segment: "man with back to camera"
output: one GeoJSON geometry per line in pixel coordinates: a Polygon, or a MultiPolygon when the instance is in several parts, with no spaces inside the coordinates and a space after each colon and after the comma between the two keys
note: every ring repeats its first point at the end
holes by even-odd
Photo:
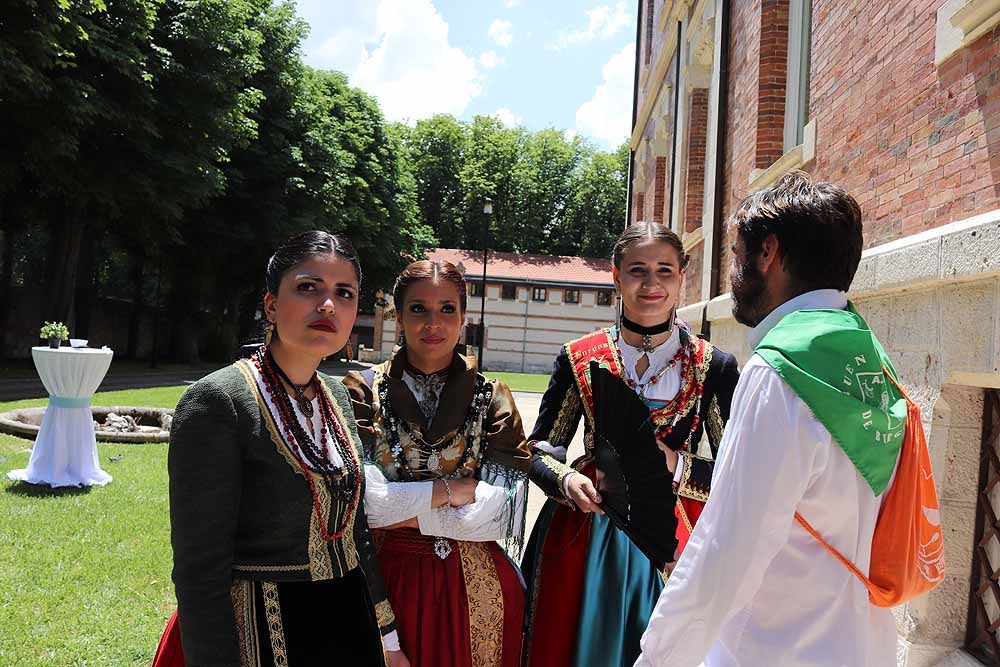
{"type": "Polygon", "coordinates": [[[895,664],[896,630],[890,609],[871,605],[866,586],[794,519],[799,512],[829,544],[864,573],[868,573],[874,532],[883,494],[893,477],[907,416],[907,403],[886,373],[896,374],[881,345],[845,295],[859,266],[863,243],[861,211],[856,201],[840,187],[794,172],[742,201],[729,224],[733,233],[731,284],[734,318],[752,329],[748,337],[754,352],[741,373],[713,479],[713,493],[679,562],[662,593],[641,642],[643,652],[635,667],[882,666],[895,664]]]}

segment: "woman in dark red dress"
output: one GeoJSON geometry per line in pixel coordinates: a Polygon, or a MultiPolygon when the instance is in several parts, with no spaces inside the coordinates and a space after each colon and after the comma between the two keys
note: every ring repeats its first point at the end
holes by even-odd
{"type": "Polygon", "coordinates": [[[527,473],[530,457],[518,412],[506,384],[477,373],[475,361],[456,352],[465,317],[467,289],[462,274],[451,263],[423,261],[411,264],[399,276],[393,294],[397,322],[405,340],[389,360],[363,373],[352,372],[346,379],[370,469],[365,502],[389,598],[396,615],[401,648],[413,667],[517,667],[520,661],[525,593],[519,572],[498,541],[509,547],[519,545],[523,532],[527,473]]]}

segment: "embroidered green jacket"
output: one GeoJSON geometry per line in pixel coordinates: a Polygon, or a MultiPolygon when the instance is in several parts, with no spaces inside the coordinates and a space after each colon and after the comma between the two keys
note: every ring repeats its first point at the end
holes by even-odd
{"type": "MultiPolygon", "coordinates": [[[[318,477],[314,477],[328,531],[335,532],[347,519],[348,527],[342,538],[327,543],[322,539],[308,482],[278,431],[247,362],[239,362],[201,379],[185,391],[175,411],[168,456],[171,531],[174,560],[173,573],[183,645],[188,666],[240,664],[236,623],[230,591],[234,579],[273,581],[315,581],[338,578],[360,566],[366,576],[383,636],[395,628],[395,620],[386,596],[364,512],[364,486],[357,510],[350,514],[349,497],[331,497],[318,477]]],[[[340,380],[321,374],[344,432],[348,435],[358,461],[363,458],[348,396],[340,380]]]]}

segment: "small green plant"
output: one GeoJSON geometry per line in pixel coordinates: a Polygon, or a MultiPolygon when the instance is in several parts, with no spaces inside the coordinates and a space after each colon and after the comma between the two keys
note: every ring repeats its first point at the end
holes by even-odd
{"type": "Polygon", "coordinates": [[[50,340],[54,339],[61,340],[69,340],[69,331],[65,324],[61,322],[45,322],[43,327],[41,327],[40,334],[40,339],[50,340]]]}

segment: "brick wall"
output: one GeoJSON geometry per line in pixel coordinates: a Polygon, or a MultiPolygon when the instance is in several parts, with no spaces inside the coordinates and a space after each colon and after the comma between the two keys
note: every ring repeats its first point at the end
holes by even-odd
{"type": "MultiPolygon", "coordinates": [[[[758,121],[758,107],[756,103],[758,92],[760,40],[760,5],[746,0],[738,0],[731,3],[730,25],[728,99],[727,121],[724,133],[726,163],[724,169],[725,204],[723,213],[728,218],[738,203],[746,194],[749,176],[756,163],[756,137],[758,121]]],[[[728,291],[729,264],[731,259],[727,235],[724,231],[720,247],[721,275],[720,288],[722,292],[728,291]]]]}
{"type": "Polygon", "coordinates": [[[655,160],[655,175],[653,183],[654,190],[653,197],[652,221],[663,224],[664,220],[669,220],[669,214],[665,215],[665,211],[667,195],[667,157],[657,157],[655,160]]]}
{"type": "Polygon", "coordinates": [[[691,94],[688,132],[684,227],[686,232],[701,228],[704,192],[706,147],[708,115],[708,89],[693,89],[691,94]]]}
{"type": "MultiPolygon", "coordinates": [[[[994,30],[938,67],[934,63],[936,14],[940,0],[915,0],[903,3],[885,3],[878,0],[813,0],[810,117],[817,125],[817,158],[807,169],[817,177],[840,183],[858,199],[864,215],[866,248],[1000,207],[1000,34],[994,30]]],[[[746,193],[750,169],[767,165],[757,159],[761,143],[759,115],[768,110],[755,102],[763,69],[759,64],[761,16],[759,6],[747,0],[733,2],[728,125],[726,132],[726,217],[746,193]]],[[[728,290],[728,239],[722,240],[722,290],[728,290]]]]}
{"type": "Polygon", "coordinates": [[[783,141],[788,49],[788,24],[789,0],[762,0],[758,27],[759,39],[759,52],[757,94],[757,124],[755,162],[756,167],[765,168],[781,157],[784,151],[783,141]]]}
{"type": "Polygon", "coordinates": [[[702,290],[703,253],[705,245],[704,243],[698,243],[695,247],[685,249],[690,254],[690,261],[685,273],[685,280],[684,291],[681,306],[697,303],[703,299],[702,290]]]}

